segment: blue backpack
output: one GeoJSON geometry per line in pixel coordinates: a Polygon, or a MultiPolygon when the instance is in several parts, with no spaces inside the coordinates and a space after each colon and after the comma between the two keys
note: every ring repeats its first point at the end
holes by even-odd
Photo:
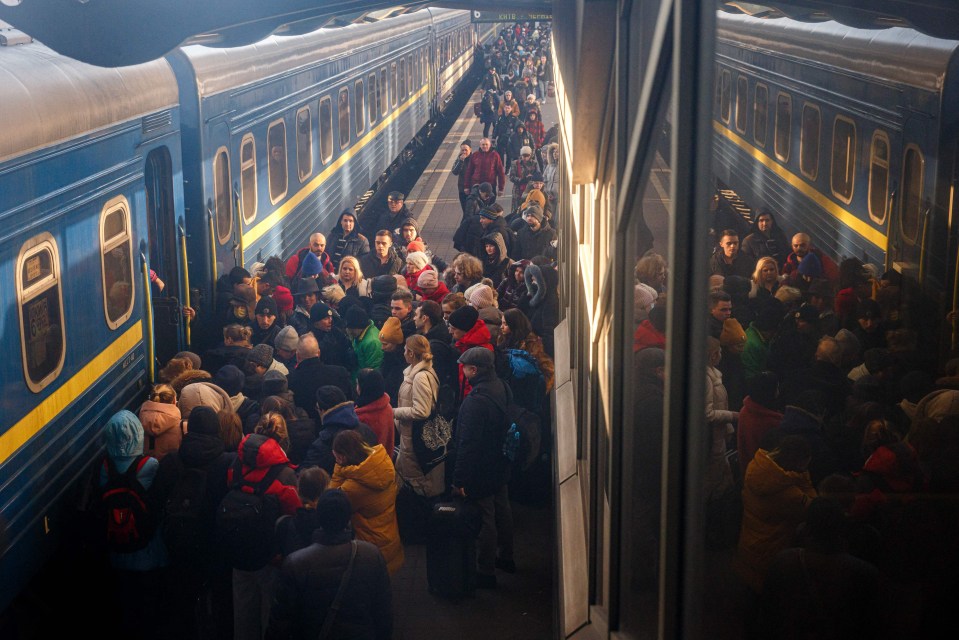
{"type": "Polygon", "coordinates": [[[505,353],[507,357],[510,372],[506,381],[512,392],[515,403],[538,415],[542,415],[546,396],[546,385],[545,378],[541,372],[538,361],[527,351],[518,349],[507,349],[505,353]]]}

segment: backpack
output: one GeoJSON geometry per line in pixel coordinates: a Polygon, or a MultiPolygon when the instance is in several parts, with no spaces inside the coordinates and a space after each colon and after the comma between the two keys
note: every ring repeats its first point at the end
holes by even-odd
{"type": "Polygon", "coordinates": [[[274,534],[276,522],[280,515],[279,497],[265,493],[287,465],[283,464],[273,465],[262,480],[256,483],[245,480],[241,473],[241,460],[237,459],[233,467],[233,484],[220,503],[215,516],[215,526],[218,544],[223,551],[228,562],[233,568],[246,571],[255,571],[265,566],[274,555],[274,534]]]}
{"type": "Polygon", "coordinates": [[[546,396],[546,383],[538,362],[528,351],[517,349],[507,349],[505,352],[509,366],[509,374],[506,380],[516,402],[524,408],[538,414],[542,414],[546,396]]]}
{"type": "Polygon", "coordinates": [[[171,492],[165,504],[165,514],[160,527],[161,535],[168,550],[173,558],[185,564],[194,566],[207,561],[211,545],[214,522],[213,511],[207,488],[207,470],[195,468],[186,468],[171,492]]]}
{"type": "Polygon", "coordinates": [[[540,454],[541,442],[541,428],[539,416],[516,403],[511,400],[506,411],[508,428],[504,438],[502,451],[505,458],[512,464],[517,466],[522,470],[528,469],[540,454]]]}
{"type": "Polygon", "coordinates": [[[135,459],[124,473],[120,474],[112,459],[106,457],[103,463],[108,475],[107,482],[102,491],[100,500],[101,516],[105,525],[107,547],[109,551],[119,553],[130,553],[142,550],[147,547],[157,530],[157,520],[146,490],[137,478],[139,472],[150,458],[142,455],[135,459]]]}

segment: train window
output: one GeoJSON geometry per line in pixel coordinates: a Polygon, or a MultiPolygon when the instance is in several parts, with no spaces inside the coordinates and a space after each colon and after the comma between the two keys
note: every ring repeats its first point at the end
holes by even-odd
{"type": "Polygon", "coordinates": [[[313,159],[312,152],[312,127],[313,123],[309,106],[303,106],[297,113],[296,124],[297,164],[299,180],[303,182],[312,174],[313,168],[312,163],[313,159]]]}
{"type": "Polygon", "coordinates": [[[404,99],[408,94],[407,88],[406,67],[406,63],[405,59],[401,58],[398,64],[399,93],[400,99],[404,99]]]}
{"type": "Polygon", "coordinates": [[[222,245],[229,241],[232,234],[232,203],[230,181],[230,168],[227,150],[221,146],[214,159],[213,168],[215,203],[215,213],[218,242],[222,245]]]}
{"type": "Polygon", "coordinates": [[[723,70],[721,76],[721,100],[720,113],[722,121],[728,124],[730,120],[731,100],[731,76],[729,70],[723,70]]]}
{"type": "Polygon", "coordinates": [[[243,214],[244,221],[249,224],[255,219],[257,206],[256,162],[255,153],[255,140],[253,134],[249,133],[242,138],[240,149],[241,210],[243,214]]]}
{"type": "Polygon", "coordinates": [[[886,218],[888,203],[889,171],[889,141],[888,136],[884,131],[878,130],[874,132],[871,145],[868,200],[868,211],[871,219],[878,224],[884,224],[886,218]]]}
{"type": "Polygon", "coordinates": [[[735,117],[735,125],[737,130],[741,133],[745,133],[746,129],[748,112],[748,82],[745,76],[740,75],[737,79],[736,112],[735,117]]]}
{"type": "Polygon", "coordinates": [[[854,187],[854,182],[856,163],[856,127],[853,121],[843,116],[837,116],[834,122],[832,150],[831,177],[831,187],[833,195],[846,204],[851,203],[854,187]]]}
{"type": "Polygon", "coordinates": [[[390,72],[391,74],[389,91],[390,103],[395,108],[397,104],[397,90],[398,86],[397,69],[396,63],[391,63],[390,68],[390,72]]]}
{"type": "Polygon", "coordinates": [[[375,73],[371,73],[368,78],[369,82],[370,95],[369,106],[369,122],[372,127],[376,119],[376,113],[379,102],[379,92],[380,90],[377,81],[377,77],[375,73]]]}
{"type": "Polygon", "coordinates": [[[365,104],[364,83],[362,79],[355,81],[355,94],[356,108],[354,116],[354,121],[357,138],[365,129],[365,118],[366,108],[365,104]]]}
{"type": "Polygon", "coordinates": [[[779,93],[777,97],[776,123],[775,137],[774,144],[776,157],[783,162],[787,162],[790,154],[791,132],[791,97],[787,94],[779,93]]]}
{"type": "Polygon", "coordinates": [[[333,151],[332,113],[331,100],[328,96],[320,99],[319,108],[320,134],[320,156],[323,163],[326,164],[331,160],[333,151]]]}
{"type": "Polygon", "coordinates": [[[415,87],[416,87],[413,57],[411,53],[407,58],[407,67],[409,75],[409,80],[407,84],[408,93],[412,93],[415,87]]]}
{"type": "Polygon", "coordinates": [[[380,85],[379,89],[380,103],[380,112],[382,116],[385,116],[388,110],[387,96],[388,88],[387,71],[385,67],[380,69],[380,85]]]}
{"type": "Polygon", "coordinates": [[[766,85],[757,83],[754,96],[754,129],[753,133],[755,142],[761,147],[765,147],[767,134],[768,114],[768,89],[766,85]]]}
{"type": "Polygon", "coordinates": [[[287,193],[287,178],[288,174],[287,167],[286,132],[285,122],[281,119],[271,124],[268,129],[267,144],[269,151],[268,163],[269,175],[269,185],[271,201],[274,204],[281,200],[287,193]]]}
{"type": "Polygon", "coordinates": [[[57,377],[62,369],[65,355],[65,332],[63,318],[59,255],[55,239],[48,233],[43,233],[26,242],[21,249],[17,264],[17,293],[20,309],[20,324],[23,366],[27,387],[34,393],[39,392],[57,377]]]}
{"type": "Polygon", "coordinates": [[[130,317],[133,309],[134,293],[134,276],[132,256],[132,237],[128,202],[122,195],[106,203],[102,211],[100,222],[100,241],[104,304],[106,321],[110,329],[115,329],[130,317]]]}
{"type": "Polygon", "coordinates": [[[811,180],[815,180],[818,174],[818,166],[820,146],[821,120],[821,113],[819,107],[806,102],[803,106],[800,139],[800,171],[811,180]]]}
{"type": "Polygon", "coordinates": [[[918,241],[921,224],[921,211],[923,187],[924,159],[920,150],[914,145],[909,145],[904,152],[901,187],[900,223],[902,235],[909,243],[914,244],[918,241]]]}
{"type": "Polygon", "coordinates": [[[339,142],[341,150],[349,145],[350,139],[350,111],[349,92],[346,86],[339,91],[338,104],[338,120],[339,142]]]}

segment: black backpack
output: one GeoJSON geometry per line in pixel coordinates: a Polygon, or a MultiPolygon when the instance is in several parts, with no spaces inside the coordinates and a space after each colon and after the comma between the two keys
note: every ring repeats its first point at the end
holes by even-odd
{"type": "Polygon", "coordinates": [[[287,465],[283,464],[273,465],[262,480],[256,483],[245,480],[241,472],[241,460],[237,458],[233,468],[233,483],[230,490],[221,501],[215,516],[217,540],[228,562],[233,568],[246,571],[259,570],[267,564],[274,554],[274,534],[276,522],[280,515],[279,497],[265,493],[287,465]]]}
{"type": "Polygon", "coordinates": [[[214,524],[213,506],[208,493],[207,470],[198,468],[185,468],[165,503],[165,514],[160,528],[162,537],[171,557],[185,565],[193,566],[208,562],[214,524]]]}
{"type": "Polygon", "coordinates": [[[527,470],[539,456],[541,447],[541,425],[539,416],[516,403],[511,400],[506,411],[507,422],[508,426],[503,445],[503,454],[510,463],[521,470],[527,470]]]}
{"type": "Polygon", "coordinates": [[[142,455],[135,459],[124,473],[120,473],[109,456],[104,459],[103,465],[108,475],[107,483],[102,490],[100,501],[101,521],[105,523],[106,544],[109,551],[119,553],[130,553],[142,550],[149,544],[157,530],[157,519],[145,489],[137,478],[139,472],[150,458],[142,455]]]}

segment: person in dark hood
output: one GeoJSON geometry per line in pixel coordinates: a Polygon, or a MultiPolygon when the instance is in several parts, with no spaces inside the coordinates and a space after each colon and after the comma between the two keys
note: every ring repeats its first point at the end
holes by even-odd
{"type": "Polygon", "coordinates": [[[367,238],[358,231],[356,214],[347,208],[338,217],[337,224],[327,236],[327,249],[334,267],[338,270],[340,260],[345,256],[354,256],[358,258],[370,252],[370,246],[367,238]]]}
{"type": "Polygon", "coordinates": [[[332,450],[333,440],[343,430],[352,429],[357,431],[371,448],[378,443],[375,432],[367,425],[359,420],[355,408],[355,403],[348,400],[340,387],[332,385],[325,385],[317,388],[314,407],[320,421],[320,429],[317,437],[308,450],[300,466],[304,469],[317,466],[332,474],[336,463],[332,450]]]}
{"type": "Polygon", "coordinates": [[[497,288],[497,294],[498,306],[501,311],[505,311],[511,308],[516,308],[528,315],[529,309],[529,294],[525,284],[524,273],[526,268],[532,263],[528,260],[520,260],[511,263],[507,270],[506,276],[497,288]]]}
{"type": "Polygon", "coordinates": [[[363,228],[367,237],[374,237],[380,230],[387,230],[396,237],[392,238],[398,242],[398,230],[403,221],[413,216],[405,204],[405,194],[398,191],[391,191],[387,196],[385,205],[381,205],[374,211],[364,216],[364,224],[363,228]]]}
{"type": "Polygon", "coordinates": [[[554,358],[554,349],[553,332],[559,320],[558,274],[555,268],[546,265],[542,266],[531,264],[525,269],[524,276],[525,284],[530,296],[529,307],[529,319],[535,333],[542,338],[545,351],[554,358]]]}
{"type": "Polygon", "coordinates": [[[542,256],[555,259],[557,234],[544,216],[543,208],[535,204],[527,207],[524,211],[523,216],[526,223],[517,234],[516,243],[512,251],[514,258],[531,260],[537,256],[542,256]]]}
{"type": "Polygon", "coordinates": [[[484,268],[484,277],[489,278],[493,283],[494,287],[497,287],[507,275],[511,260],[507,254],[506,246],[501,233],[496,230],[482,237],[484,249],[482,256],[484,268]]]}
{"type": "Polygon", "coordinates": [[[748,234],[742,241],[741,251],[755,262],[762,257],[771,257],[775,259],[779,270],[783,267],[790,252],[791,246],[785,234],[776,222],[772,212],[763,208],[756,213],[748,234]]]}
{"type": "Polygon", "coordinates": [[[493,185],[487,181],[472,188],[464,206],[463,220],[470,219],[484,209],[496,203],[496,194],[493,185]]]}

